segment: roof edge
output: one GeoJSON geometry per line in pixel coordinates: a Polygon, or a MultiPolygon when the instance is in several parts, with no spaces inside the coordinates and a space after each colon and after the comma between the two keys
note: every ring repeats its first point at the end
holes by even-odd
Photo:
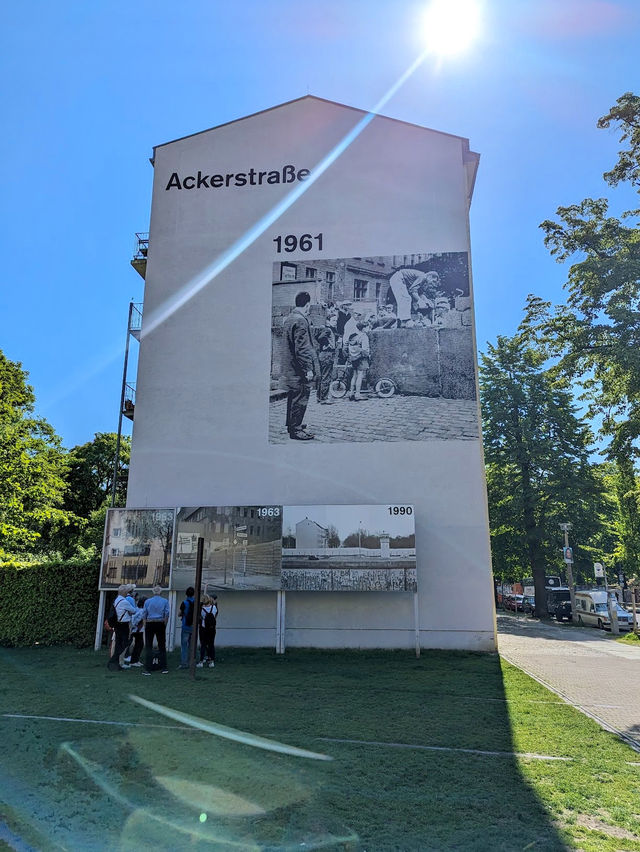
{"type": "Polygon", "coordinates": [[[308,94],[226,122],[162,143],[153,147],[153,154],[149,161],[154,164],[156,150],[163,147],[227,126],[234,123],[266,113],[297,102],[309,99],[351,110],[363,116],[372,114],[376,116],[408,126],[459,139],[464,143],[463,152],[465,161],[468,156],[479,159],[480,155],[470,150],[468,137],[450,133],[399,119],[380,113],[376,113],[314,95],[308,94]]]}

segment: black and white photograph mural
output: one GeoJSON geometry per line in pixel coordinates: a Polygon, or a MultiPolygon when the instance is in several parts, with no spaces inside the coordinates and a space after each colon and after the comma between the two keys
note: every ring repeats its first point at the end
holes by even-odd
{"type": "Polygon", "coordinates": [[[182,507],[177,510],[176,539],[173,578],[173,588],[184,589],[195,584],[197,543],[199,537],[204,538],[202,588],[207,593],[223,590],[280,590],[281,584],[282,506],[219,506],[215,507],[182,507]]]}
{"type": "Polygon", "coordinates": [[[382,441],[479,438],[478,427],[468,257],[466,252],[282,261],[273,264],[272,293],[272,352],[269,427],[270,443],[382,441]]]}
{"type": "Polygon", "coordinates": [[[409,505],[376,505],[344,506],[285,506],[283,510],[282,567],[282,589],[302,591],[416,591],[416,557],[413,507],[409,505]]]}
{"type": "Polygon", "coordinates": [[[114,589],[123,584],[133,583],[140,587],[151,588],[156,585],[168,590],[171,580],[171,562],[175,509],[134,509],[114,508],[107,511],[100,581],[100,590],[114,589]]]}

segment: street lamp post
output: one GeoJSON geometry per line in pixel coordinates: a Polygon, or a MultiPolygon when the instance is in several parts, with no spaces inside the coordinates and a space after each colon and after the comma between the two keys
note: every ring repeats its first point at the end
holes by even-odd
{"type": "Polygon", "coordinates": [[[567,572],[568,582],[570,593],[572,616],[576,615],[575,592],[574,583],[572,571],[573,557],[572,549],[569,545],[569,538],[568,534],[572,527],[571,523],[562,523],[558,525],[564,534],[564,545],[563,554],[567,572]]]}

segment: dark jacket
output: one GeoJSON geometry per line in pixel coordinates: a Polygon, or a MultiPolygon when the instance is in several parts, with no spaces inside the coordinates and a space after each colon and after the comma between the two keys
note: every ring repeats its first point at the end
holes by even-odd
{"type": "Polygon", "coordinates": [[[310,370],[314,375],[318,372],[316,367],[317,357],[311,334],[310,324],[306,316],[295,309],[285,318],[283,325],[283,344],[282,379],[286,386],[293,389],[299,387],[302,382],[308,382],[306,375],[310,370]]]}

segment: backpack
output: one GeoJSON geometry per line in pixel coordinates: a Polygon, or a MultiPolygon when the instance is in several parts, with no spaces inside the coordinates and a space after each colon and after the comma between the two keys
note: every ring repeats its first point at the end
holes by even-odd
{"type": "Polygon", "coordinates": [[[111,629],[115,629],[115,628],[118,623],[118,616],[113,601],[107,615],[106,622],[111,629]]]}
{"type": "Polygon", "coordinates": [[[216,618],[212,611],[205,611],[204,616],[204,625],[205,629],[211,629],[215,628],[216,624],[216,618]]]}

